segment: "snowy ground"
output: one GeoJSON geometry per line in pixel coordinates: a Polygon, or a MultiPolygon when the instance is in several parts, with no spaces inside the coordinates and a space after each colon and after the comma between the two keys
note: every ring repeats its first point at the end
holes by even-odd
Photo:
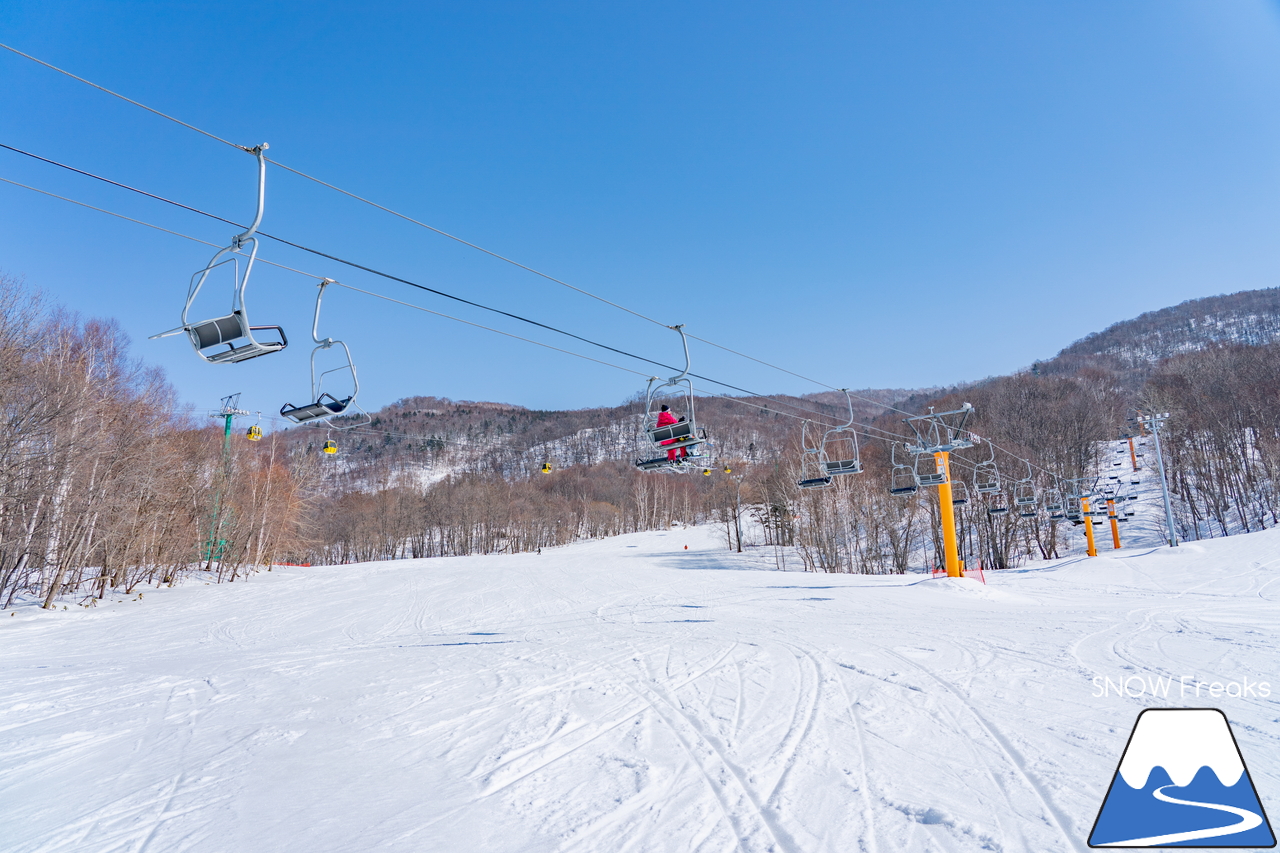
{"type": "Polygon", "coordinates": [[[633,535],[532,554],[277,570],[230,586],[189,585],[84,610],[0,612],[0,849],[7,851],[770,851],[1081,851],[1137,713],[1146,706],[1220,706],[1231,721],[1264,805],[1280,815],[1280,674],[1276,642],[1280,601],[1280,530],[1163,549],[1144,548],[990,574],[988,587],[969,580],[817,575],[763,570],[773,555],[730,555],[711,529],[633,535]],[[1098,696],[1093,679],[1134,676],[1274,684],[1272,697],[1202,697],[1098,696]]]}

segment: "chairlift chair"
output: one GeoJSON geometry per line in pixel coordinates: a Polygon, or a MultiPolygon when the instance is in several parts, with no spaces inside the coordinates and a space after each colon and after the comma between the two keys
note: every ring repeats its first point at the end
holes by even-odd
{"type": "Polygon", "coordinates": [[[995,447],[991,444],[991,459],[979,463],[975,466],[974,481],[975,491],[981,494],[991,494],[1001,491],[1001,481],[998,469],[995,462],[995,447]]]}
{"type": "Polygon", "coordinates": [[[1014,489],[1014,506],[1019,507],[1035,507],[1037,500],[1033,480],[1033,472],[1029,460],[1023,460],[1027,467],[1027,477],[1016,482],[1014,489]]]}
{"type": "Polygon", "coordinates": [[[844,424],[827,430],[822,439],[821,454],[826,473],[832,477],[863,472],[856,432],[852,428],[855,417],[850,392],[846,389],[839,389],[845,394],[849,415],[848,421],[844,424]]]}
{"type": "Polygon", "coordinates": [[[1055,521],[1063,520],[1065,517],[1065,509],[1064,500],[1060,489],[1048,489],[1045,493],[1044,501],[1050,520],[1055,521]]]}
{"type": "Polygon", "coordinates": [[[997,493],[992,499],[990,504],[987,509],[988,516],[1000,516],[1009,513],[1009,502],[1005,493],[997,493]]]}
{"type": "Polygon", "coordinates": [[[323,422],[345,413],[353,407],[364,414],[364,419],[358,423],[334,427],[341,429],[348,429],[371,422],[371,418],[354,404],[359,391],[358,379],[350,350],[345,342],[330,338],[320,339],[318,333],[318,324],[324,292],[327,286],[336,282],[326,278],[319,282],[313,322],[313,339],[316,344],[311,354],[311,397],[313,401],[302,405],[287,403],[280,409],[280,415],[298,424],[323,422]],[[326,378],[331,374],[349,373],[351,393],[342,398],[322,389],[326,378]],[[337,366],[317,373],[317,358],[320,352],[339,347],[343,355],[343,361],[337,366]]]}
{"type": "Polygon", "coordinates": [[[810,440],[810,431],[814,428],[811,422],[807,420],[802,423],[802,433],[801,478],[797,484],[800,489],[822,489],[832,484],[834,478],[828,473],[827,460],[825,453],[825,440],[810,440]]]}
{"type": "Polygon", "coordinates": [[[938,466],[936,457],[932,453],[926,452],[916,452],[915,474],[918,485],[923,486],[937,486],[947,482],[947,474],[938,466]]]}
{"type": "Polygon", "coordinates": [[[657,451],[662,455],[652,458],[638,458],[634,465],[641,470],[660,470],[675,472],[690,470],[687,461],[703,459],[703,454],[692,451],[707,443],[706,431],[697,427],[692,382],[688,375],[691,365],[687,340],[683,324],[671,327],[681,335],[686,364],[683,372],[657,385],[659,377],[651,377],[646,392],[646,406],[642,424],[647,440],[641,454],[657,451]],[[657,422],[660,409],[666,400],[677,400],[682,403],[685,411],[684,419],[675,423],[659,426],[657,422]],[[685,452],[670,459],[667,454],[674,448],[682,448],[685,452]]]}
{"type": "Polygon", "coordinates": [[[891,446],[891,456],[892,468],[890,478],[890,486],[889,490],[891,494],[905,497],[916,493],[920,484],[913,468],[909,466],[896,461],[896,443],[891,446]]]}
{"type": "Polygon", "coordinates": [[[249,151],[258,159],[258,186],[256,215],[248,229],[233,238],[230,245],[219,250],[205,267],[192,275],[179,327],[154,335],[149,339],[157,339],[186,332],[198,357],[211,364],[230,364],[281,351],[288,346],[283,328],[273,325],[252,325],[248,318],[245,296],[258,249],[258,241],[255,234],[263,216],[265,193],[265,150],[269,147],[265,143],[249,151]],[[234,283],[231,314],[192,323],[189,316],[193,304],[210,274],[228,264],[234,283]],[[242,276],[237,256],[246,244],[250,245],[242,276]],[[253,333],[274,331],[279,340],[261,340],[253,333]],[[227,346],[226,350],[213,350],[222,345],[227,346]]]}
{"type": "Polygon", "coordinates": [[[962,481],[957,480],[952,483],[952,504],[955,506],[961,506],[966,505],[969,501],[969,494],[966,484],[962,481]]]}

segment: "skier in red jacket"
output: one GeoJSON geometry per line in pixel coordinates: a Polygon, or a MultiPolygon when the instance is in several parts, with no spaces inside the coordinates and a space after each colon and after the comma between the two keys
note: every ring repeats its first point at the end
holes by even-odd
{"type": "MultiPolygon", "coordinates": [[[[667,426],[678,423],[684,422],[685,418],[681,416],[678,420],[670,411],[669,406],[664,404],[661,407],[656,423],[657,427],[667,426]]],[[[683,446],[678,447],[674,447],[668,450],[667,457],[669,461],[676,461],[678,455],[683,458],[688,456],[687,449],[683,446]]],[[[659,443],[664,446],[675,444],[677,439],[671,439],[659,443]]]]}

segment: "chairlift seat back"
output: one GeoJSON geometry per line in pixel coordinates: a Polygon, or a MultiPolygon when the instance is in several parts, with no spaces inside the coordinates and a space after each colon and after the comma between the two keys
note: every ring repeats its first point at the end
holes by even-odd
{"type": "Polygon", "coordinates": [[[942,472],[934,473],[921,473],[918,477],[919,485],[924,486],[937,486],[947,482],[946,474],[942,472]]]}
{"type": "Polygon", "coordinates": [[[281,351],[288,345],[282,327],[276,326],[247,326],[240,311],[232,314],[188,326],[186,330],[199,355],[210,363],[235,363],[256,357],[281,351]],[[280,341],[257,341],[251,332],[273,330],[278,333],[280,341]],[[227,344],[228,350],[211,353],[204,352],[207,348],[227,344]]]}
{"type": "Polygon", "coordinates": [[[665,456],[658,457],[646,460],[638,460],[634,463],[636,468],[643,471],[660,470],[665,470],[677,473],[688,470],[692,470],[695,466],[687,464],[689,460],[700,458],[692,455],[684,458],[669,459],[665,456]]]}
{"type": "Polygon", "coordinates": [[[828,474],[834,476],[846,474],[854,474],[859,473],[863,470],[860,461],[856,459],[848,460],[826,460],[825,467],[828,474]]]}
{"type": "Polygon", "coordinates": [[[280,410],[280,415],[298,423],[302,423],[332,417],[343,413],[352,401],[354,397],[348,397],[340,400],[326,392],[320,395],[319,399],[313,403],[297,406],[287,403],[280,410]]]}
{"type": "Polygon", "coordinates": [[[656,444],[668,441],[675,441],[686,443],[693,438],[693,424],[687,421],[667,425],[648,427],[647,431],[652,441],[656,444]]]}

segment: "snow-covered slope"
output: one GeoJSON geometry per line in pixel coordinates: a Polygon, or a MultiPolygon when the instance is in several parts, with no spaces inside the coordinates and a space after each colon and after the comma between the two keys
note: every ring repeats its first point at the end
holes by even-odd
{"type": "Polygon", "coordinates": [[[1168,548],[1107,552],[989,575],[988,582],[765,572],[773,556],[726,553],[714,531],[697,529],[633,535],[533,554],[278,570],[229,586],[190,585],[80,610],[0,613],[0,849],[7,851],[742,851],[1081,851],[1137,714],[1146,706],[1221,707],[1230,720],[1264,806],[1280,802],[1280,707],[1255,691],[1258,682],[1279,681],[1280,530],[1168,548]],[[1212,683],[1255,685],[1253,694],[1209,696],[1212,683]]]}

